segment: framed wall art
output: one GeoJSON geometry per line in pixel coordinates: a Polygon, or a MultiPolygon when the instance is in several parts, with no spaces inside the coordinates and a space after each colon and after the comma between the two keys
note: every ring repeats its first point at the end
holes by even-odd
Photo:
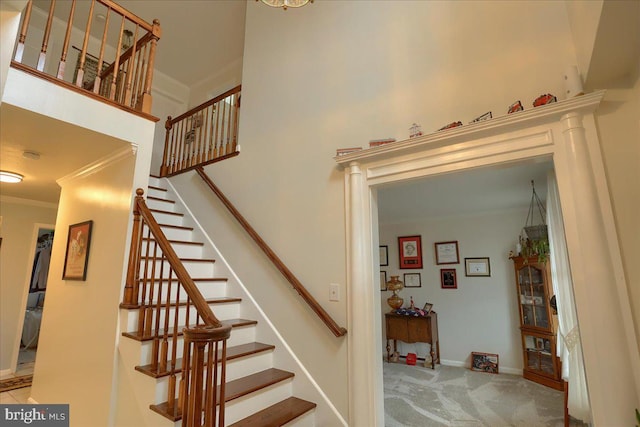
{"type": "Polygon", "coordinates": [[[449,241],[447,242],[435,242],[435,249],[436,263],[437,265],[448,264],[459,264],[459,260],[458,241],[449,241]]]}
{"type": "Polygon", "coordinates": [[[457,284],[456,269],[440,269],[441,285],[441,289],[457,289],[457,284]]]}
{"type": "Polygon", "coordinates": [[[387,289],[386,283],[387,281],[387,275],[386,271],[380,271],[380,291],[386,291],[387,289]]]}
{"type": "Polygon", "coordinates": [[[426,302],[423,308],[423,310],[426,314],[430,314],[430,313],[432,309],[433,305],[434,304],[426,302]]]}
{"type": "Polygon", "coordinates": [[[87,269],[93,221],[89,220],[81,223],[74,224],[69,226],[64,267],[62,280],[71,280],[86,281],[87,269]]]}
{"type": "Polygon", "coordinates": [[[388,246],[386,245],[381,245],[379,248],[380,266],[388,266],[388,246]]]}
{"type": "Polygon", "coordinates": [[[421,236],[404,236],[398,237],[399,257],[399,269],[419,269],[423,268],[421,242],[421,236]]]}
{"type": "Polygon", "coordinates": [[[487,257],[480,258],[465,258],[465,276],[473,276],[486,277],[490,276],[490,259],[487,257]]]}
{"type": "Polygon", "coordinates": [[[471,357],[471,370],[491,373],[498,374],[499,372],[499,358],[498,354],[493,354],[477,352],[472,352],[471,357]]]}
{"type": "Polygon", "coordinates": [[[403,277],[404,281],[404,287],[407,288],[414,288],[421,287],[421,277],[420,273],[404,273],[403,277]]]}

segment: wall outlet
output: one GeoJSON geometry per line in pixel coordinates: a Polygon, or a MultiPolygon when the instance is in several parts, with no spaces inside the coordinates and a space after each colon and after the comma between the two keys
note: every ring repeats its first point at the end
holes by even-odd
{"type": "Polygon", "coordinates": [[[331,285],[330,283],[330,288],[329,301],[336,301],[336,302],[340,300],[340,285],[338,284],[332,283],[331,285]]]}

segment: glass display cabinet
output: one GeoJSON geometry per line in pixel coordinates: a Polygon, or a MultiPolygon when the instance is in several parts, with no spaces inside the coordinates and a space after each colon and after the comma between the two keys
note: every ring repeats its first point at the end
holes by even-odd
{"type": "Polygon", "coordinates": [[[520,257],[513,257],[518,295],[518,301],[520,316],[520,325],[524,365],[523,370],[523,377],[538,383],[560,390],[564,390],[564,383],[561,378],[560,361],[556,354],[556,338],[557,324],[555,315],[550,305],[550,299],[553,293],[550,278],[548,263],[539,263],[538,256],[528,258],[520,257]]]}

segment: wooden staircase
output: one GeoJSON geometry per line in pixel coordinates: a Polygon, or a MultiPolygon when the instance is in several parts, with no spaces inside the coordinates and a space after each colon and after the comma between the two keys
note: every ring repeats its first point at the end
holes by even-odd
{"type": "MultiPolygon", "coordinates": [[[[182,210],[180,204],[172,199],[170,191],[163,187],[163,180],[152,176],[147,195],[147,204],[173,248],[214,313],[224,324],[233,327],[227,348],[226,389],[225,395],[226,409],[225,426],[253,426],[260,427],[288,425],[293,426],[313,426],[316,404],[293,396],[294,373],[274,367],[274,345],[256,341],[256,320],[242,318],[240,313],[252,311],[243,309],[243,299],[226,293],[230,291],[227,278],[217,276],[216,261],[212,249],[198,241],[198,233],[190,224],[190,220],[182,210]]],[[[153,379],[156,383],[156,394],[149,396],[149,409],[169,420],[167,425],[179,425],[182,415],[178,406],[174,405],[172,410],[166,400],[167,378],[173,370],[178,373],[182,368],[182,358],[177,359],[175,366],[154,367],[149,361],[151,334],[138,332],[135,327],[140,312],[136,307],[125,307],[123,311],[123,338],[140,343],[140,363],[135,366],[137,373],[153,379]]],[[[180,319],[188,318],[186,301],[171,301],[169,305],[172,311],[178,310],[180,319]]],[[[178,332],[178,339],[182,341],[182,334],[178,332]]],[[[181,342],[176,348],[182,348],[181,342]]]]}

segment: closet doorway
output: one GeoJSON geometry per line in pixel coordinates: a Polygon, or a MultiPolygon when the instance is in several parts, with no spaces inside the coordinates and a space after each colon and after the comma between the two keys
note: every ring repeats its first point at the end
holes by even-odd
{"type": "Polygon", "coordinates": [[[30,260],[28,262],[28,270],[26,288],[26,298],[23,324],[18,337],[19,341],[18,355],[15,369],[16,375],[26,375],[33,374],[41,323],[45,300],[48,274],[54,235],[54,225],[36,224],[34,228],[33,240],[30,260]]]}

